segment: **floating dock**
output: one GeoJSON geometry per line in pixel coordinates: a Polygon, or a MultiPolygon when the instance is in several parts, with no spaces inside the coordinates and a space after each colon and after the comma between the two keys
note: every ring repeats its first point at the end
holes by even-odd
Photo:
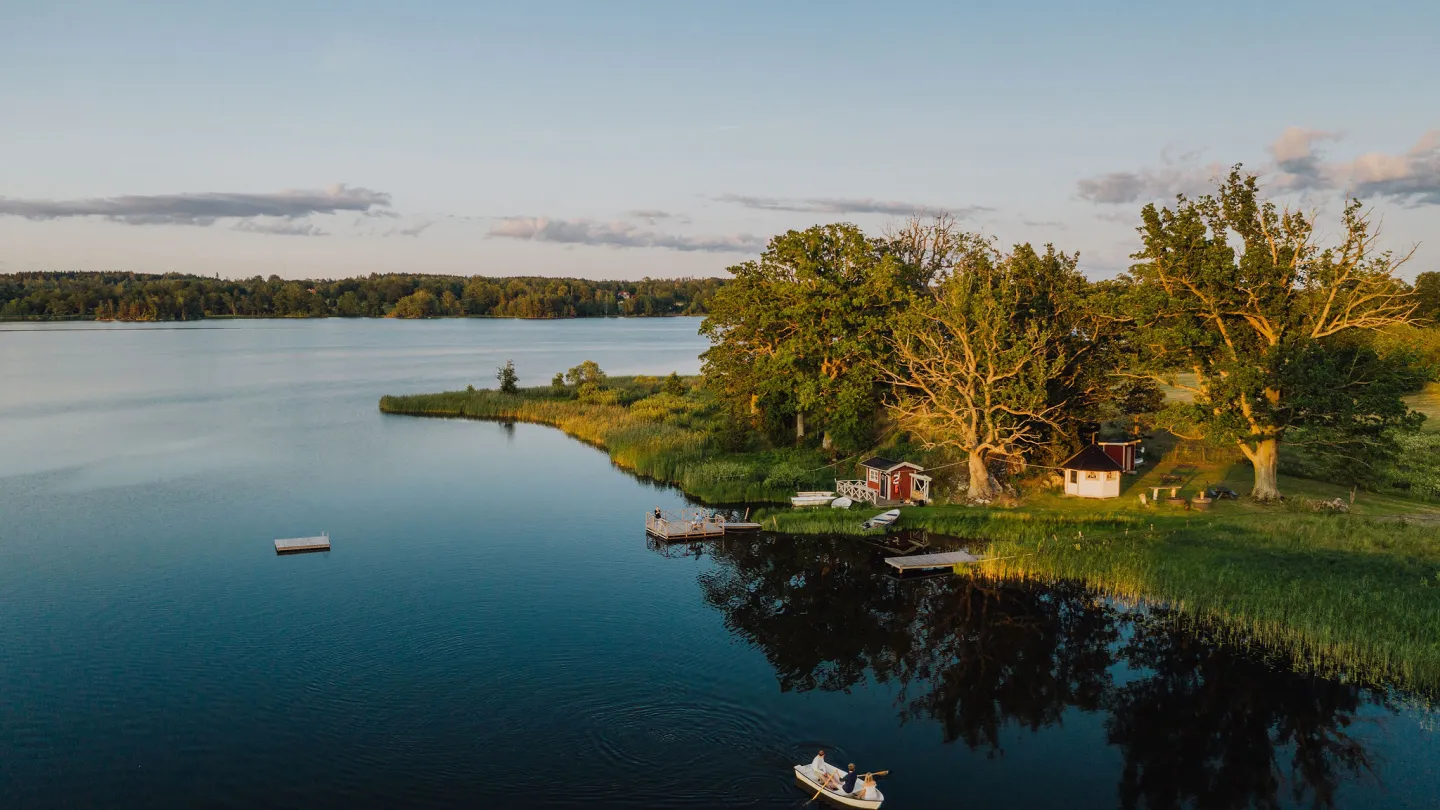
{"type": "Polygon", "coordinates": [[[274,541],[275,550],[277,554],[323,551],[329,551],[331,547],[328,534],[323,534],[319,536],[300,538],[278,539],[274,541]]]}
{"type": "Polygon", "coordinates": [[[953,567],[957,565],[975,563],[985,560],[963,551],[938,553],[885,558],[885,562],[901,572],[913,570],[921,570],[953,567]]]}
{"type": "Polygon", "coordinates": [[[701,510],[681,510],[678,514],[665,511],[648,513],[646,519],[646,533],[667,541],[694,540],[718,537],[727,533],[756,532],[761,528],[760,523],[728,521],[722,516],[701,510]]]}

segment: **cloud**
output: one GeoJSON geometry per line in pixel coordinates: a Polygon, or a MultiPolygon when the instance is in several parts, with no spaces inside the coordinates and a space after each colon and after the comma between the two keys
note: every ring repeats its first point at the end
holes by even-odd
{"type": "MultiPolygon", "coordinates": [[[[1349,161],[1328,161],[1316,145],[1340,139],[1336,132],[1293,126],[1284,130],[1267,148],[1274,161],[1259,168],[1258,173],[1264,176],[1267,191],[1273,194],[1313,191],[1330,191],[1361,199],[1386,199],[1408,207],[1440,205],[1440,129],[1427,132],[1404,154],[1365,153],[1349,161]]],[[[1212,191],[1227,169],[1215,164],[1203,168],[1170,163],[1162,158],[1162,168],[1127,172],[1115,172],[1077,181],[1079,197],[1093,202],[1107,204],[1149,201],[1184,193],[1192,196],[1212,191]]]]}
{"type": "Polygon", "coordinates": [[[724,194],[713,198],[718,201],[735,204],[758,210],[837,214],[870,214],[909,215],[928,212],[946,212],[962,219],[995,210],[985,206],[972,206],[950,207],[899,201],[886,201],[867,198],[811,198],[793,199],[724,194]]]}
{"type": "Polygon", "coordinates": [[[1310,188],[1328,188],[1331,184],[1314,146],[1317,142],[1339,140],[1339,134],[1332,132],[1293,126],[1285,129],[1269,149],[1281,177],[1276,180],[1278,184],[1288,189],[1299,190],[1310,188]]]}
{"type": "Polygon", "coordinates": [[[1113,172],[1095,177],[1080,179],[1077,184],[1078,195],[1083,199],[1100,204],[1124,204],[1173,197],[1178,194],[1197,195],[1213,189],[1218,178],[1224,175],[1225,169],[1217,164],[1201,167],[1182,164],[1170,164],[1157,169],[1144,169],[1134,172],[1113,172]]]}
{"type": "Polygon", "coordinates": [[[493,224],[489,231],[489,236],[563,244],[579,244],[627,248],[662,248],[687,252],[745,253],[757,252],[764,247],[764,240],[759,237],[746,234],[711,236],[689,236],[665,234],[640,229],[632,224],[624,222],[603,223],[585,219],[564,220],[541,217],[507,217],[493,224]]]}
{"type": "Polygon", "coordinates": [[[662,220],[671,220],[683,224],[689,224],[693,221],[687,216],[657,209],[639,209],[628,212],[627,216],[645,221],[649,224],[653,225],[662,220]]]}
{"type": "Polygon", "coordinates": [[[266,234],[300,236],[325,236],[329,233],[311,223],[302,219],[284,219],[274,220],[258,219],[241,219],[232,226],[234,230],[246,232],[266,234]]]}
{"type": "Polygon", "coordinates": [[[407,227],[397,227],[385,232],[383,236],[394,236],[417,237],[427,229],[436,224],[436,220],[424,220],[407,227]]]}
{"type": "Polygon", "coordinates": [[[1337,165],[1336,172],[1346,180],[1346,189],[1356,197],[1365,198],[1377,197],[1388,198],[1408,207],[1427,205],[1440,205],[1440,130],[1430,130],[1406,154],[1397,156],[1375,153],[1361,155],[1352,162],[1337,165]]]}
{"type": "Polygon", "coordinates": [[[344,211],[367,213],[390,207],[390,194],[336,183],[323,191],[289,190],[267,194],[210,192],[155,195],[133,195],[73,200],[52,200],[0,198],[0,216],[19,216],[34,220],[49,220],[80,217],[97,217],[132,225],[170,224],[208,226],[222,219],[251,219],[259,217],[294,219],[315,214],[331,214],[344,211]]]}
{"type": "Polygon", "coordinates": [[[1041,220],[1021,219],[1022,224],[1031,227],[1040,227],[1066,229],[1066,224],[1058,220],[1041,220]]]}

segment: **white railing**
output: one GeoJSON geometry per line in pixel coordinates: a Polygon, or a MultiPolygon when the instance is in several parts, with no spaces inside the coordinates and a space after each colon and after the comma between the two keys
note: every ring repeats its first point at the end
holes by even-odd
{"type": "Polygon", "coordinates": [[[852,499],[874,503],[878,494],[869,488],[864,480],[836,480],[836,491],[841,495],[852,499]]]}
{"type": "Polygon", "coordinates": [[[931,499],[930,493],[931,477],[916,474],[911,476],[911,499],[917,501],[924,501],[928,503],[931,499]]]}

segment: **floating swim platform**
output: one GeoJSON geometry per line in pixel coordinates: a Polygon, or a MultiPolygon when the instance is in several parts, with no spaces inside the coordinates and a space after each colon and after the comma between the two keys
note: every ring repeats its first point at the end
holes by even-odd
{"type": "Polygon", "coordinates": [[[278,554],[320,551],[329,551],[331,547],[328,533],[313,537],[278,539],[274,540],[275,551],[278,554]]]}
{"type": "Polygon", "coordinates": [[[900,571],[948,568],[956,565],[982,562],[985,558],[980,558],[964,551],[947,552],[918,555],[892,557],[886,558],[885,562],[900,571]]]}

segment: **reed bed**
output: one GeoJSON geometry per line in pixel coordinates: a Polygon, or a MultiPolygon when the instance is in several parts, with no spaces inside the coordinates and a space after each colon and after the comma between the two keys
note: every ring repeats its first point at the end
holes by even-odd
{"type": "MultiPolygon", "coordinates": [[[[935,507],[905,510],[898,528],[918,528],[983,541],[970,547],[996,560],[973,567],[973,575],[1039,581],[1078,580],[1125,602],[1162,602],[1192,617],[1221,625],[1242,638],[1275,647],[1307,671],[1405,687],[1428,694],[1440,693],[1440,528],[1433,524],[1381,521],[1351,516],[1284,513],[1202,517],[1022,513],[980,508],[935,507]]],[[[762,513],[767,528],[794,533],[860,534],[858,514],[795,511],[762,513]]]]}

